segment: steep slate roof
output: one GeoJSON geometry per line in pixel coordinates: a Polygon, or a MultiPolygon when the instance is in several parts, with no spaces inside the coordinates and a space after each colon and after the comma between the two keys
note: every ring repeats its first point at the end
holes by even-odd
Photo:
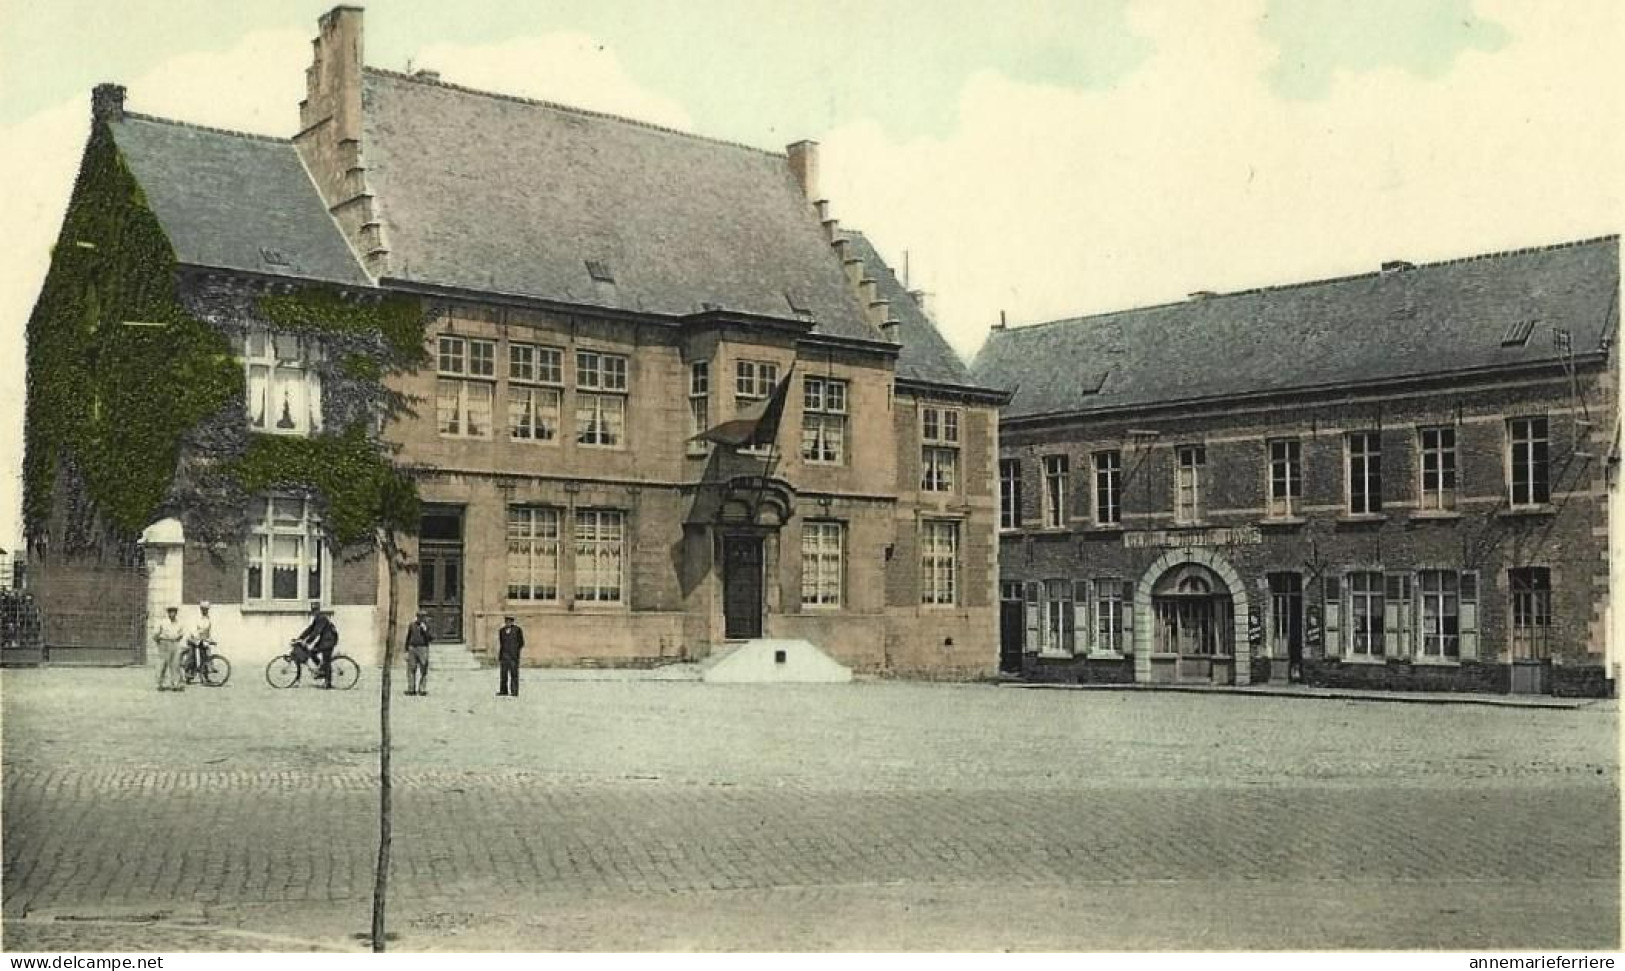
{"type": "Polygon", "coordinates": [[[370,283],[316,191],[291,141],[198,127],[129,112],[109,125],[118,147],[182,264],[272,274],[361,286],[370,283]]]}
{"type": "Polygon", "coordinates": [[[898,336],[901,346],[896,367],[897,378],[946,385],[973,386],[969,370],[943,337],[934,323],[907,291],[867,237],[861,232],[845,230],[844,235],[850,242],[851,255],[863,260],[868,274],[876,280],[879,298],[889,300],[891,316],[899,321],[898,336]]]}
{"type": "Polygon", "coordinates": [[[390,254],[388,276],[403,280],[680,316],[714,308],[793,319],[796,306],[812,312],[817,333],[875,341],[883,339],[864,314],[784,156],[568,107],[481,92],[370,68],[363,71],[363,143],[369,184],[375,192],[390,254]],[[586,263],[602,261],[615,282],[595,282],[586,263]]]}
{"type": "Polygon", "coordinates": [[[1568,329],[1576,355],[1604,349],[1618,325],[1619,252],[1617,235],[1547,247],[1486,255],[1383,272],[1192,299],[1184,302],[1064,320],[993,332],[972,366],[977,382],[1016,390],[1004,418],[1094,411],[1233,395],[1452,373],[1508,365],[1558,361],[1552,329],[1568,329]],[[1523,345],[1502,346],[1508,333],[1529,320],[1535,323],[1523,345]]]}

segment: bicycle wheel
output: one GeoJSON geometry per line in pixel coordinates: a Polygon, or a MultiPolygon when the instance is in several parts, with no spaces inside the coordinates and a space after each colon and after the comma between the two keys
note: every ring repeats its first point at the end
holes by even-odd
{"type": "Polygon", "coordinates": [[[267,666],[265,674],[267,682],[274,688],[289,688],[298,682],[301,674],[300,666],[288,653],[271,660],[267,666]]]}
{"type": "Polygon", "coordinates": [[[183,682],[188,685],[192,684],[197,680],[198,672],[195,663],[190,660],[186,660],[180,666],[180,671],[183,682]]]}
{"type": "Polygon", "coordinates": [[[223,686],[229,679],[231,672],[231,666],[228,660],[217,654],[212,654],[208,659],[202,672],[202,679],[204,684],[213,687],[223,686]]]}
{"type": "Polygon", "coordinates": [[[359,666],[354,660],[344,655],[334,655],[331,662],[331,675],[333,687],[337,689],[351,689],[357,684],[359,677],[359,666]]]}

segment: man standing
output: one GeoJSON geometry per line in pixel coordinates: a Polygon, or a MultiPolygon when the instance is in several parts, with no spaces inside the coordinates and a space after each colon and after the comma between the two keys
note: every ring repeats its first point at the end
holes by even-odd
{"type": "Polygon", "coordinates": [[[520,653],[524,645],[524,637],[522,629],[516,624],[514,616],[508,615],[498,633],[499,647],[499,689],[498,696],[517,696],[519,688],[518,673],[520,653]]]}
{"type": "Polygon", "coordinates": [[[426,621],[426,614],[419,609],[414,620],[409,626],[406,637],[406,653],[408,680],[408,686],[405,694],[410,696],[427,694],[426,681],[429,665],[429,646],[432,639],[426,621]]]}
{"type": "Polygon", "coordinates": [[[318,663],[318,677],[323,681],[323,687],[332,688],[331,660],[339,640],[339,635],[335,625],[327,614],[323,612],[319,601],[312,601],[310,607],[312,621],[299,636],[318,663]]]}
{"type": "Polygon", "coordinates": [[[160,622],[153,637],[160,657],[160,670],[158,676],[158,690],[163,690],[184,691],[181,681],[181,652],[185,635],[178,618],[178,607],[172,606],[166,608],[167,618],[160,622]]]}
{"type": "Polygon", "coordinates": [[[210,649],[212,645],[212,621],[210,616],[211,604],[206,600],[199,603],[200,616],[187,639],[187,644],[192,652],[193,662],[200,678],[206,669],[210,649]]]}

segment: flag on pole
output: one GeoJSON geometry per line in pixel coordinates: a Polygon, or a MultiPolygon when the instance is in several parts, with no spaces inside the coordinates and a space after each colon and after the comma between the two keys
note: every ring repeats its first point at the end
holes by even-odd
{"type": "Polygon", "coordinates": [[[776,440],[793,374],[793,365],[767,398],[748,407],[736,416],[692,437],[690,441],[708,441],[737,448],[772,445],[776,440]]]}

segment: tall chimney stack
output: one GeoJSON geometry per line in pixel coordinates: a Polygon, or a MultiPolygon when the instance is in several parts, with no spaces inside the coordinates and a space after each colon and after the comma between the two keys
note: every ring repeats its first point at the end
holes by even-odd
{"type": "Polygon", "coordinates": [[[92,113],[93,121],[102,122],[113,122],[121,120],[124,116],[124,103],[127,89],[123,86],[111,83],[105,83],[96,85],[92,93],[92,113]]]}
{"type": "Polygon", "coordinates": [[[790,168],[808,201],[815,202],[819,200],[819,178],[818,143],[810,140],[802,140],[788,146],[786,151],[790,168]]]}

